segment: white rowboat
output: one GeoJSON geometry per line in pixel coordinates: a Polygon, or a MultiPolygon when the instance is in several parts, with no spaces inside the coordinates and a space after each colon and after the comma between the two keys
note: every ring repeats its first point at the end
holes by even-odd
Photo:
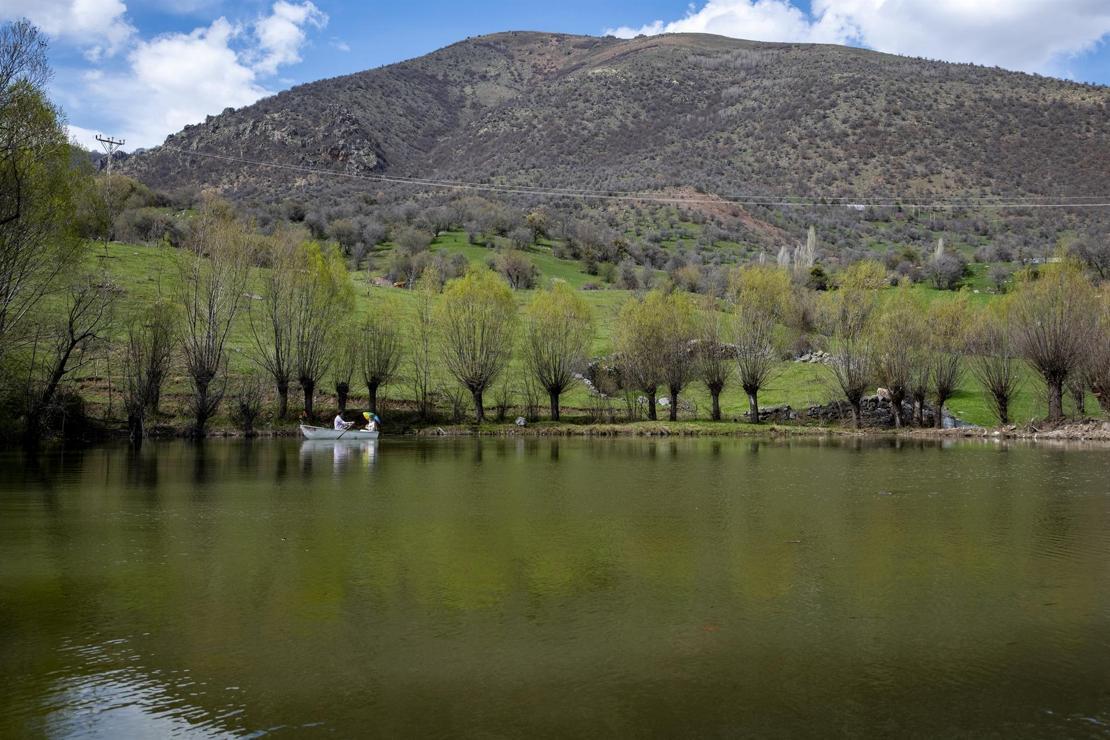
{"type": "Polygon", "coordinates": [[[379,435],[378,431],[359,430],[351,429],[346,432],[329,428],[300,425],[300,430],[305,438],[311,440],[376,440],[379,435]]]}

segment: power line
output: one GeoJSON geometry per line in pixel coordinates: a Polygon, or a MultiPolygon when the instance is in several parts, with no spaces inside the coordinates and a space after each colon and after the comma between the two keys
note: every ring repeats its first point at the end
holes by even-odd
{"type": "Polygon", "coordinates": [[[679,204],[718,205],[725,204],[783,207],[829,207],[844,208],[895,207],[943,210],[967,208],[1005,209],[1044,208],[1110,208],[1110,196],[1073,196],[1053,199],[1049,202],[1023,202],[1026,198],[1049,200],[1049,196],[996,196],[1004,200],[994,202],[984,199],[919,202],[902,200],[896,197],[874,198],[792,196],[733,196],[705,197],[673,196],[644,192],[495,184],[377,174],[359,174],[299,165],[254,160],[228,155],[194,151],[163,145],[161,149],[187,155],[314,175],[405,185],[506,194],[617,201],[649,202],[679,204]],[[1089,198],[1097,202],[1065,202],[1089,198]]]}

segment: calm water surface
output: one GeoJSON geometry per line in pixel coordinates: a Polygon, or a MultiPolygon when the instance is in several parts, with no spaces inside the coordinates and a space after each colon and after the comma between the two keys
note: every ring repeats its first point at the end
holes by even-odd
{"type": "Polygon", "coordinates": [[[28,458],[0,452],[0,736],[485,736],[1109,736],[1110,732],[1110,449],[1068,449],[980,444],[781,443],[740,440],[385,440],[372,447],[278,441],[147,444],[140,452],[114,447],[28,458]]]}

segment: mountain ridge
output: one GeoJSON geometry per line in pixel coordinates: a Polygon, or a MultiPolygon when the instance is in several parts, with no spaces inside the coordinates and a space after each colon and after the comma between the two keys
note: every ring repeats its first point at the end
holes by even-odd
{"type": "Polygon", "coordinates": [[[325,175],[280,173],[233,162],[199,161],[172,149],[220,154],[350,174],[381,174],[521,186],[573,187],[592,190],[658,191],[688,187],[726,198],[735,193],[836,198],[890,196],[905,198],[1092,195],[1110,192],[1110,88],[984,67],[911,58],[837,45],[754,42],[704,34],[671,34],[630,39],[509,31],[462,40],[420,57],[356,73],[299,85],[240,109],[229,109],[168,137],[164,145],[132,155],[120,168],[158,188],[212,188],[232,199],[262,207],[290,197],[328,206],[362,196],[376,203],[423,197],[429,192],[408,186],[375,185],[369,197],[365,183],[342,183],[325,175]]]}

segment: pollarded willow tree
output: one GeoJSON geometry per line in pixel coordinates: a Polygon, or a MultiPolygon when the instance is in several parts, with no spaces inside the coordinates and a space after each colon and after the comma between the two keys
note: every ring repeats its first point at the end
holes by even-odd
{"type": "Polygon", "coordinates": [[[572,387],[585,367],[595,330],[594,319],[589,305],[577,291],[563,281],[557,281],[549,289],[538,291],[523,312],[524,328],[523,349],[528,370],[549,396],[551,420],[558,421],[561,415],[560,396],[572,387]]]}
{"type": "Polygon", "coordinates": [[[1007,311],[1016,349],[1026,361],[1042,378],[1047,390],[1048,418],[1050,422],[1059,422],[1063,417],[1063,396],[1065,384],[1074,373],[1083,372],[1092,346],[1100,340],[1098,331],[1099,301],[1097,292],[1077,262],[1066,259],[1060,262],[1043,266],[1036,277],[1030,274],[1023,275],[1016,282],[1015,289],[1007,298],[1007,311]]]}
{"type": "Polygon", "coordinates": [[[446,369],[471,395],[474,403],[476,422],[484,421],[483,394],[505,369],[511,358],[517,321],[516,308],[511,289],[496,273],[484,268],[474,268],[462,277],[448,282],[434,312],[435,322],[439,329],[439,342],[446,369]]]}
{"type": "Polygon", "coordinates": [[[700,308],[698,322],[696,359],[698,376],[705,385],[711,396],[711,417],[713,421],[721,421],[720,396],[734,375],[736,356],[736,346],[728,342],[730,331],[728,315],[719,309],[714,299],[707,299],[700,308]]]}
{"type": "Polygon", "coordinates": [[[339,349],[337,341],[337,332],[352,308],[353,290],[345,263],[337,249],[314,242],[308,242],[301,246],[301,266],[295,273],[293,295],[293,345],[296,376],[303,393],[305,416],[311,420],[314,416],[314,401],[315,389],[328,370],[339,349]]]}
{"type": "Polygon", "coordinates": [[[915,372],[925,361],[924,350],[926,343],[925,328],[923,318],[925,308],[918,296],[908,285],[899,285],[876,312],[871,329],[871,348],[874,354],[873,363],[877,382],[889,391],[895,427],[903,427],[906,421],[903,417],[903,402],[910,396],[914,386],[915,372]]]}
{"type": "Polygon", "coordinates": [[[951,300],[935,300],[930,306],[926,320],[928,327],[928,354],[934,397],[934,427],[943,428],[944,404],[954,395],[963,375],[963,358],[967,351],[970,320],[973,314],[967,293],[960,293],[951,300]]]}
{"type": "Polygon", "coordinates": [[[1110,413],[1110,283],[1105,283],[1102,287],[1100,299],[1100,304],[1097,339],[1092,346],[1087,363],[1087,380],[1092,392],[1104,413],[1110,413]]]}
{"type": "Polygon", "coordinates": [[[999,309],[1000,304],[994,304],[976,317],[974,326],[970,334],[970,363],[972,372],[986,393],[990,404],[1000,424],[1008,424],[1010,420],[1010,406],[1021,385],[1020,361],[1016,353],[1012,335],[1006,323],[1005,317],[999,309]]]}
{"type": "Polygon", "coordinates": [[[668,393],[668,417],[670,421],[677,421],[679,406],[679,394],[695,375],[697,368],[696,341],[698,329],[696,304],[689,293],[682,291],[673,291],[666,296],[662,318],[664,323],[663,342],[659,349],[663,363],[663,381],[668,393]]]}
{"type": "Polygon", "coordinates": [[[793,294],[789,272],[784,267],[765,265],[751,265],[737,270],[732,280],[736,303],[735,333],[735,351],[738,379],[749,401],[749,418],[752,423],[759,423],[759,407],[758,394],[770,381],[779,366],[776,344],[776,327],[792,311],[793,294]]]}
{"type": "Polygon", "coordinates": [[[850,406],[854,424],[858,429],[862,424],[862,400],[874,378],[874,354],[870,346],[870,325],[878,305],[878,292],[886,283],[886,271],[880,264],[870,261],[862,261],[847,268],[839,277],[837,290],[829,294],[825,308],[826,331],[830,337],[833,349],[831,362],[826,365],[838,387],[850,406]]]}
{"type": "Polygon", "coordinates": [[[392,301],[382,300],[373,305],[370,314],[360,326],[356,336],[355,354],[359,371],[368,392],[368,408],[371,413],[378,413],[378,392],[395,378],[402,362],[404,335],[399,320],[399,313],[392,301]]]}
{"type": "Polygon", "coordinates": [[[227,378],[227,341],[236,319],[242,309],[251,261],[249,233],[235,218],[227,205],[207,198],[190,225],[190,231],[179,257],[178,301],[182,309],[182,338],[185,367],[193,388],[192,410],[194,419],[193,433],[197,436],[205,435],[207,421],[216,412],[226,392],[227,378]]]}
{"type": "Polygon", "coordinates": [[[248,305],[249,324],[254,347],[254,361],[271,376],[277,391],[279,420],[287,417],[289,389],[295,373],[295,311],[298,277],[304,262],[303,248],[309,237],[305,230],[284,227],[277,230],[263,245],[269,252],[270,270],[264,275],[261,288],[261,300],[256,308],[253,302],[248,305]]]}
{"type": "Polygon", "coordinates": [[[642,391],[646,395],[648,418],[653,421],[657,419],[656,402],[658,387],[665,381],[665,360],[660,348],[665,344],[667,335],[667,296],[656,289],[641,297],[630,298],[621,307],[614,330],[614,345],[625,386],[642,391]]]}

